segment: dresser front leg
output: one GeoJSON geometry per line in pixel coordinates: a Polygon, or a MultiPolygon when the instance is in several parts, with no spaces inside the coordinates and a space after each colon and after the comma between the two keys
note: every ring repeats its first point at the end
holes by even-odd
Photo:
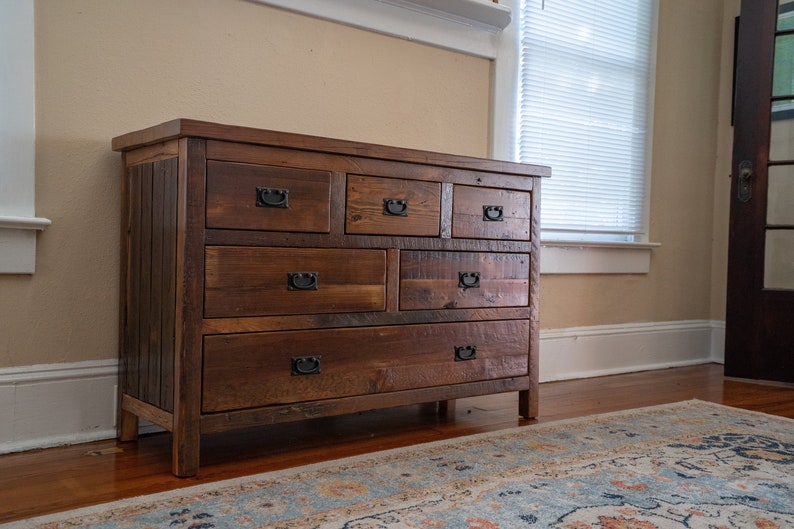
{"type": "Polygon", "coordinates": [[[538,400],[531,390],[523,390],[518,392],[519,404],[519,415],[526,419],[533,419],[538,417],[538,400]]]}
{"type": "Polygon", "coordinates": [[[195,476],[198,472],[200,456],[200,437],[198,433],[192,434],[183,430],[175,429],[173,433],[172,452],[172,471],[175,476],[182,477],[190,477],[195,476]]]}

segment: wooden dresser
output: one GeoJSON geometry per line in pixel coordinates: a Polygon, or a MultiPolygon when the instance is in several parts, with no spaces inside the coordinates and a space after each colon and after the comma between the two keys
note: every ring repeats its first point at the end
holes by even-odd
{"type": "Polygon", "coordinates": [[[200,434],[416,403],[439,402],[442,409],[459,397],[518,391],[518,413],[526,418],[537,415],[539,231],[540,178],[551,173],[544,167],[427,152],[181,119],[113,138],[112,148],[123,153],[121,224],[120,439],[135,440],[140,417],[173,432],[173,473],[183,477],[198,473],[200,434]]]}

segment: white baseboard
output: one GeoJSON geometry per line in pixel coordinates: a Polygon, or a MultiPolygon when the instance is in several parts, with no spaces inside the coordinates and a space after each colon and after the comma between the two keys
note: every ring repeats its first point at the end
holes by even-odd
{"type": "Polygon", "coordinates": [[[115,389],[118,378],[118,360],[101,360],[75,363],[37,365],[0,369],[0,454],[25,450],[111,438],[115,436],[115,389]]]}
{"type": "MultiPolygon", "coordinates": [[[[116,395],[118,363],[115,359],[84,362],[27,366],[0,369],[0,454],[68,444],[74,444],[115,437],[116,395]]],[[[722,350],[724,342],[724,322],[698,320],[688,321],[584,327],[540,331],[540,378],[542,382],[723,361],[722,350]]],[[[158,429],[143,422],[142,433],[158,429]]]]}
{"type": "Polygon", "coordinates": [[[686,321],[638,323],[561,329],[557,330],[540,330],[540,381],[544,382],[609,375],[614,374],[716,362],[723,363],[724,331],[724,322],[708,320],[692,320],[686,321]]]}

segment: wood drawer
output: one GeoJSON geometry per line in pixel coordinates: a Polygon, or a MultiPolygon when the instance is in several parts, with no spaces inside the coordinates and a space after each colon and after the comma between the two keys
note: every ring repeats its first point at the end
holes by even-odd
{"type": "Polygon", "coordinates": [[[452,236],[456,238],[468,238],[514,240],[530,240],[531,226],[531,192],[455,185],[453,191],[452,236]]]}
{"type": "Polygon", "coordinates": [[[400,235],[419,236],[438,236],[440,232],[440,199],[441,183],[354,175],[349,175],[347,179],[346,232],[353,234],[400,235]]]}
{"type": "Polygon", "coordinates": [[[402,251],[400,262],[400,310],[413,310],[492,307],[527,306],[529,301],[530,260],[528,254],[402,251]]]}
{"type": "Polygon", "coordinates": [[[443,324],[333,329],[207,336],[204,340],[202,395],[202,412],[208,413],[272,405],[405,390],[503,378],[526,376],[528,372],[529,323],[525,320],[510,320],[443,324]],[[476,348],[473,359],[456,360],[456,347],[469,347],[458,352],[458,356],[466,356],[476,348]],[[317,364],[319,373],[298,375],[297,370],[309,371],[317,364]]]}
{"type": "Polygon", "coordinates": [[[385,311],[386,252],[382,250],[342,249],[281,248],[208,246],[205,250],[205,299],[204,312],[206,318],[374,311],[385,311]]]}
{"type": "Polygon", "coordinates": [[[321,171],[225,162],[207,161],[207,172],[206,224],[209,228],[328,233],[330,229],[330,172],[321,171]]]}

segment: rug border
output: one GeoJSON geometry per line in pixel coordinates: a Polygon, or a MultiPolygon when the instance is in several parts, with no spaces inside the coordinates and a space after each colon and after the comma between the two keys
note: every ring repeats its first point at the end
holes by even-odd
{"type": "Polygon", "coordinates": [[[620,416],[666,409],[688,408],[695,406],[702,406],[720,410],[729,410],[734,413],[771,418],[794,424],[794,419],[762,412],[740,408],[698,399],[686,400],[570,418],[547,422],[536,423],[444,439],[338,458],[310,464],[264,472],[182,487],[165,491],[135,496],[19,520],[0,524],[0,529],[26,529],[32,525],[39,525],[69,518],[89,515],[94,512],[131,506],[145,498],[148,502],[164,501],[179,496],[200,493],[208,489],[228,487],[255,480],[279,478],[292,474],[322,470],[332,466],[343,464],[355,464],[373,458],[430,448],[453,442],[474,441],[487,437],[511,433],[529,428],[536,429],[548,429],[578,422],[609,419],[620,416]]]}

